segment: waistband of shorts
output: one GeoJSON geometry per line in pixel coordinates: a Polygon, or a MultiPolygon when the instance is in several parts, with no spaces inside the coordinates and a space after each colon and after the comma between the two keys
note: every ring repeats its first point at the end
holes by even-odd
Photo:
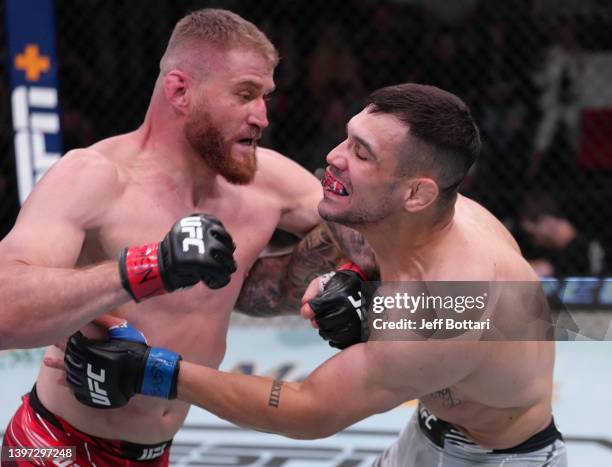
{"type": "MultiPolygon", "coordinates": [[[[461,445],[478,446],[473,441],[466,437],[466,435],[450,423],[440,419],[433,415],[423,406],[419,403],[418,410],[418,425],[421,430],[429,440],[439,447],[444,448],[445,442],[449,442],[456,445],[461,445]]],[[[493,449],[488,452],[491,454],[521,454],[533,452],[540,450],[553,443],[557,440],[563,441],[562,435],[557,429],[553,419],[551,419],[551,423],[545,428],[532,436],[525,441],[513,447],[505,449],[493,449]]]]}
{"type": "Polygon", "coordinates": [[[34,385],[28,396],[28,401],[33,410],[37,413],[44,419],[59,429],[72,435],[76,435],[80,439],[95,445],[99,448],[125,459],[140,461],[152,460],[162,456],[172,443],[172,439],[161,443],[151,444],[143,444],[135,443],[119,440],[110,440],[90,435],[79,430],[74,427],[66,421],[50,412],[42,403],[38,397],[36,390],[36,385],[34,385]]]}

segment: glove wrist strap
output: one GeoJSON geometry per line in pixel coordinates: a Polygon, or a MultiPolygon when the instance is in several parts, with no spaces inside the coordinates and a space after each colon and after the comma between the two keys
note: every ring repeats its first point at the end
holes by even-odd
{"type": "Polygon", "coordinates": [[[355,263],[351,261],[348,261],[337,268],[337,271],[345,270],[349,270],[354,272],[358,274],[361,278],[362,280],[367,281],[366,275],[365,274],[359,266],[355,263]]]}
{"type": "Polygon", "coordinates": [[[139,302],[148,298],[166,293],[162,280],[159,267],[158,254],[159,243],[152,243],[144,246],[126,248],[121,254],[119,265],[122,286],[130,293],[135,302],[139,302]]]}
{"type": "Polygon", "coordinates": [[[142,385],[139,391],[141,394],[169,399],[172,399],[176,397],[179,367],[180,355],[169,350],[159,347],[152,347],[149,352],[143,374],[142,385]]]}

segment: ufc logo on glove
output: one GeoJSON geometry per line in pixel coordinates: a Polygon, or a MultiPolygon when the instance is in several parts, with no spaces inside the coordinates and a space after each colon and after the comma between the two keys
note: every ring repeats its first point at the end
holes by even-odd
{"type": "Polygon", "coordinates": [[[191,246],[197,247],[199,254],[204,254],[205,250],[203,239],[203,234],[202,223],[200,217],[194,217],[188,217],[181,219],[180,223],[182,232],[188,234],[188,237],[184,238],[182,244],[183,252],[187,252],[191,246]]]}
{"type": "Polygon", "coordinates": [[[92,365],[88,363],[87,366],[87,380],[91,398],[93,403],[106,406],[110,406],[111,404],[109,399],[107,395],[107,391],[101,388],[100,384],[105,382],[105,370],[101,369],[99,374],[94,372],[92,365]]]}
{"type": "Polygon", "coordinates": [[[363,313],[361,308],[362,304],[362,295],[361,291],[358,291],[358,299],[356,299],[352,296],[349,295],[347,298],[352,305],[359,316],[360,320],[364,319],[363,313]]]}
{"type": "Polygon", "coordinates": [[[230,235],[218,219],[209,214],[191,214],[180,219],[174,224],[161,242],[125,248],[118,259],[122,285],[136,302],[163,294],[191,287],[203,281],[211,289],[222,288],[230,282],[230,276],[237,270],[233,256],[235,245],[230,235]]]}

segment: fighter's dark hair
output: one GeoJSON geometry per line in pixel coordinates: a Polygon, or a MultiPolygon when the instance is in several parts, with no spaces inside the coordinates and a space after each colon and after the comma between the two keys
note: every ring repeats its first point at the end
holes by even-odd
{"type": "Polygon", "coordinates": [[[468,106],[456,95],[433,86],[409,83],[377,89],[366,100],[367,112],[391,114],[407,125],[407,148],[400,156],[398,167],[399,175],[414,176],[425,175],[434,177],[439,187],[441,201],[454,200],[458,187],[475,161],[481,149],[479,131],[468,106]]]}

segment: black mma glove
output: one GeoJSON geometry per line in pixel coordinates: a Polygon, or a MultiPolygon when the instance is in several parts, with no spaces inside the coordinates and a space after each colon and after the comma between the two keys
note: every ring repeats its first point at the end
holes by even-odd
{"type": "Polygon", "coordinates": [[[67,375],[66,380],[78,401],[90,407],[106,409],[124,406],[135,393],[171,399],[175,398],[178,378],[180,355],[163,348],[148,346],[142,334],[128,323],[108,329],[108,338],[103,340],[89,339],[78,331],[69,338],[65,353],[64,362],[67,375]]]}
{"type": "Polygon", "coordinates": [[[119,260],[119,266],[122,284],[136,302],[161,294],[192,286],[202,281],[211,289],[221,288],[229,283],[231,274],[237,270],[233,255],[235,247],[231,237],[218,219],[210,215],[196,213],[181,219],[173,226],[162,242],[136,247],[126,248],[122,253],[119,260]]]}
{"type": "Polygon", "coordinates": [[[314,318],[319,327],[319,335],[329,342],[330,346],[343,349],[360,342],[366,342],[369,336],[368,317],[368,294],[365,287],[365,276],[358,266],[353,263],[347,263],[339,268],[336,272],[330,273],[319,294],[308,302],[315,314],[314,318]]]}

